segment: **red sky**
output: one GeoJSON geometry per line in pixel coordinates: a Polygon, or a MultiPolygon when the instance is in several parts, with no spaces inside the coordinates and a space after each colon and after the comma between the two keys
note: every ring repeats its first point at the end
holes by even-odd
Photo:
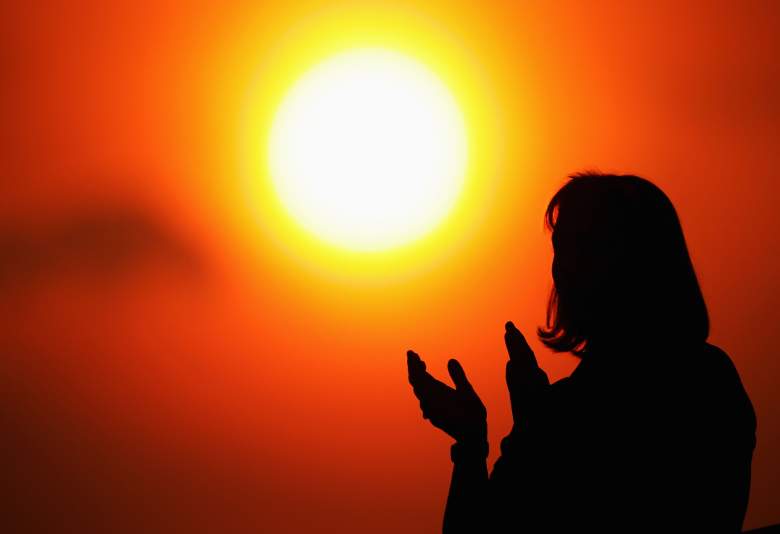
{"type": "Polygon", "coordinates": [[[0,315],[0,412],[4,417],[5,466],[15,495],[13,519],[31,527],[126,532],[430,532],[438,530],[449,480],[448,438],[423,423],[406,380],[404,351],[414,347],[441,376],[448,356],[458,356],[488,407],[493,459],[511,418],[503,378],[503,323],[510,318],[528,335],[543,367],[556,379],[572,371],[574,359],[546,352],[531,334],[543,320],[552,252],[541,222],[546,202],[568,173],[588,168],[640,174],[660,184],[677,206],[711,314],[712,340],[732,356],[758,414],[758,438],[746,528],[780,522],[780,392],[774,341],[779,312],[779,263],[780,71],[778,67],[780,9],[774,2],[669,2],[455,3],[371,2],[361,8],[422,20],[474,58],[497,114],[493,168],[476,177],[494,184],[470,230],[447,254],[396,276],[378,275],[376,280],[337,276],[295,256],[253,223],[238,160],[242,104],[259,68],[296,27],[357,8],[357,3],[174,3],[34,2],[0,6],[0,315]]]}

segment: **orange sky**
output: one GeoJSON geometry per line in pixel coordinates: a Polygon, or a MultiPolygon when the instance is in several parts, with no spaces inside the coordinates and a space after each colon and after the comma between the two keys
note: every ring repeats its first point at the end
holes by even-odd
{"type": "Polygon", "coordinates": [[[450,476],[449,439],[423,422],[406,380],[404,351],[414,347],[442,377],[447,357],[458,356],[488,407],[492,460],[511,419],[503,378],[503,323],[510,318],[528,335],[542,366],[556,379],[572,371],[574,359],[546,352],[531,334],[544,318],[551,252],[541,221],[546,202],[569,172],[590,168],[639,174],[657,182],[677,206],[710,311],[713,341],[732,355],[758,415],[758,436],[747,528],[780,521],[780,422],[774,337],[778,318],[779,229],[776,209],[780,160],[780,72],[778,68],[780,9],[773,2],[703,3],[584,2],[544,3],[362,2],[174,3],[36,2],[0,6],[0,116],[4,117],[0,158],[0,377],[7,472],[17,499],[15,518],[31,526],[79,525],[81,531],[154,532],[430,532],[438,530],[450,476]],[[244,187],[239,147],[248,88],[263,84],[273,62],[296,37],[359,9],[365,35],[388,18],[425,34],[481,84],[494,130],[479,133],[491,159],[472,176],[484,186],[478,209],[451,244],[416,253],[414,265],[373,266],[369,275],[357,276],[354,261],[322,265],[258,225],[244,187]]]}

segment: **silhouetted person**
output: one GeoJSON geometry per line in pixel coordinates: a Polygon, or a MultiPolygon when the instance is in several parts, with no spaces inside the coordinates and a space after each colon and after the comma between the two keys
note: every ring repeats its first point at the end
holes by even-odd
{"type": "Polygon", "coordinates": [[[546,326],[537,331],[542,342],[556,352],[571,352],[581,359],[572,375],[550,385],[523,336],[511,322],[506,324],[505,341],[509,356],[505,371],[515,425],[501,443],[501,454],[489,475],[485,461],[488,451],[486,410],[456,359],[447,363],[455,389],[431,377],[417,353],[408,351],[408,376],[425,417],[456,440],[450,452],[454,467],[444,518],[444,532],[637,532],[740,532],[747,505],[756,425],[754,410],[729,355],[707,342],[709,327],[708,315],[675,210],[666,195],[649,181],[638,177],[585,173],[576,175],[554,195],[546,210],[546,223],[552,233],[554,286],[549,300],[546,326]]]}

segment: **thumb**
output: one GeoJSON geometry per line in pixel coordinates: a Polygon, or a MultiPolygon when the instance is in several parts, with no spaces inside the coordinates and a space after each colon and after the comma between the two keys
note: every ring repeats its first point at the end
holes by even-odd
{"type": "Polygon", "coordinates": [[[455,359],[450,359],[447,366],[449,374],[457,390],[469,389],[473,389],[467,378],[464,370],[459,362],[455,359]]]}

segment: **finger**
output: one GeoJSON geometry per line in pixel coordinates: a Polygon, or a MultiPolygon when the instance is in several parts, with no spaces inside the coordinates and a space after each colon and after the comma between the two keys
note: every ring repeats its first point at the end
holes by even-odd
{"type": "Polygon", "coordinates": [[[522,387],[522,377],[524,373],[520,370],[516,368],[517,362],[512,360],[506,362],[505,373],[505,377],[508,388],[509,389],[510,397],[517,389],[522,387]]]}
{"type": "Polygon", "coordinates": [[[534,364],[536,363],[531,349],[522,333],[518,330],[512,322],[508,321],[505,326],[505,333],[504,337],[506,346],[510,360],[520,360],[527,361],[532,360],[534,364]]]}
{"type": "Polygon", "coordinates": [[[514,368],[515,361],[509,360],[506,364],[506,379],[510,400],[510,405],[514,422],[520,422],[522,415],[521,404],[520,399],[522,384],[518,383],[516,372],[514,368]]]}
{"type": "Polygon", "coordinates": [[[448,371],[457,390],[466,389],[473,389],[466,376],[465,372],[459,362],[455,359],[450,359],[448,362],[448,371]]]}
{"type": "Polygon", "coordinates": [[[414,351],[408,349],[407,354],[407,360],[408,374],[410,383],[417,381],[422,377],[426,369],[426,365],[414,351]]]}
{"type": "Polygon", "coordinates": [[[418,354],[411,350],[407,350],[407,362],[411,365],[415,365],[413,366],[420,367],[424,371],[426,368],[425,363],[421,359],[418,354]]]}

